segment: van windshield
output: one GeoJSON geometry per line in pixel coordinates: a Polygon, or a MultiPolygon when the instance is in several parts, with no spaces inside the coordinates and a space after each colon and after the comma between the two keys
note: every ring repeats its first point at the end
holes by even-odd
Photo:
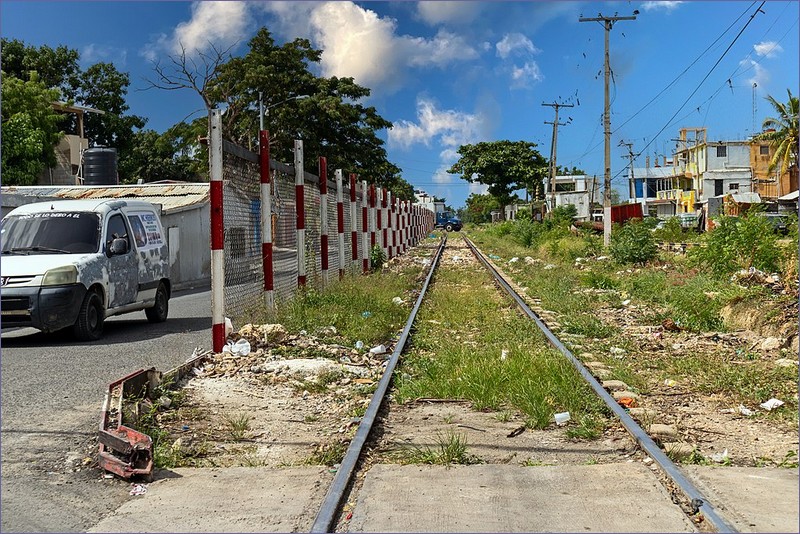
{"type": "Polygon", "coordinates": [[[2,244],[2,254],[16,254],[93,253],[99,250],[100,224],[98,215],[91,212],[42,212],[6,217],[0,226],[0,240],[2,244]]]}

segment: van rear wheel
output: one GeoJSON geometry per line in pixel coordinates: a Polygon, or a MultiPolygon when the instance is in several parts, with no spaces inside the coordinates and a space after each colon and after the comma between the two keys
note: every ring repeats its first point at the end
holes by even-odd
{"type": "Polygon", "coordinates": [[[153,306],[144,310],[148,321],[152,323],[157,323],[166,321],[168,314],[168,297],[166,287],[162,281],[158,286],[155,298],[155,302],[153,306]]]}
{"type": "Polygon", "coordinates": [[[85,341],[94,341],[100,339],[103,331],[104,313],[102,300],[98,294],[92,291],[87,293],[84,299],[79,312],[78,317],[73,327],[73,333],[78,340],[85,341]]]}
{"type": "Polygon", "coordinates": [[[454,228],[452,224],[448,224],[445,226],[445,230],[448,232],[452,232],[454,228]]]}

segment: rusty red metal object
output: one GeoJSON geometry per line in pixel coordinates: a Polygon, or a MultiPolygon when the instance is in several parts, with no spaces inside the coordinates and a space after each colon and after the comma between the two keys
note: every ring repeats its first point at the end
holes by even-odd
{"type": "Polygon", "coordinates": [[[153,368],[142,369],[110,384],[105,397],[98,436],[99,442],[98,462],[101,468],[127,479],[136,476],[151,477],[153,468],[153,442],[151,437],[126,425],[128,419],[136,410],[124,406],[133,399],[144,399],[149,397],[152,390],[160,381],[160,374],[153,368]]]}

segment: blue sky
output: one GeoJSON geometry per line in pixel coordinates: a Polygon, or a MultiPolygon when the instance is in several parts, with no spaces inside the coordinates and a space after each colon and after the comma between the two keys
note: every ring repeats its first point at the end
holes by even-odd
{"type": "Polygon", "coordinates": [[[203,107],[199,97],[190,91],[172,92],[146,88],[145,78],[153,77],[151,59],[165,60],[181,42],[190,51],[201,50],[211,42],[241,55],[257,29],[266,25],[279,43],[303,36],[324,52],[317,74],[328,76],[350,76],[373,91],[368,101],[395,127],[382,133],[390,160],[402,168],[405,180],[459,207],[470,193],[481,189],[445,172],[456,159],[460,144],[506,139],[534,141],[545,158],[550,156],[554,109],[542,103],[573,104],[560,110],[558,137],[557,164],[578,167],[602,181],[604,165],[603,126],[603,25],[599,22],[579,22],[579,17],[628,16],[639,10],[636,20],[616,22],[610,34],[613,186],[627,197],[627,151],[619,142],[633,143],[633,152],[641,154],[634,165],[643,168],[645,156],[671,157],[680,127],[707,127],[709,140],[743,139],[759,129],[764,118],[773,114],[765,95],[787,101],[787,88],[799,94],[798,2],[768,1],[757,11],[761,2],[336,2],[27,2],[0,2],[0,34],[34,45],[66,46],[79,50],[83,67],[98,61],[110,61],[131,75],[130,112],[148,118],[147,127],[161,132],[203,107]]]}

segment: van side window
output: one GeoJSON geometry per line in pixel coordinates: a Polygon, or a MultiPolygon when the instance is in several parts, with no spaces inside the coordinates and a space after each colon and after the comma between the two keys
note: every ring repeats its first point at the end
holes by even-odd
{"type": "Polygon", "coordinates": [[[107,227],[106,240],[106,247],[110,247],[112,241],[116,238],[125,238],[128,242],[128,249],[132,250],[127,228],[125,224],[124,219],[121,214],[115,214],[109,218],[107,227]]]}

